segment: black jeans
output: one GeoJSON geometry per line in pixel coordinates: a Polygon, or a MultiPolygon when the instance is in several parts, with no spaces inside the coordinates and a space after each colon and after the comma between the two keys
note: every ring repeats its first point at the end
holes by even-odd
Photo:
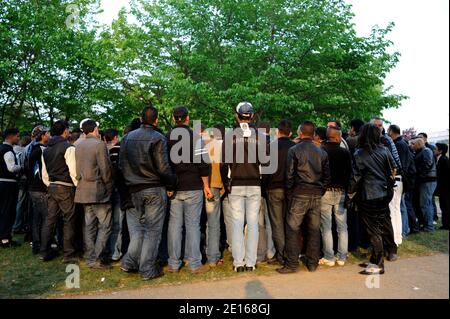
{"type": "Polygon", "coordinates": [[[298,240],[299,233],[304,219],[306,217],[306,231],[305,236],[307,237],[306,250],[306,254],[307,266],[311,266],[314,267],[318,265],[320,254],[320,250],[321,236],[320,232],[321,216],[321,196],[315,195],[295,195],[290,206],[290,210],[287,216],[285,251],[286,257],[286,267],[293,269],[297,269],[299,266],[299,262],[300,246],[298,240]]]}
{"type": "Polygon", "coordinates": [[[274,244],[276,252],[276,256],[277,260],[283,263],[285,259],[285,228],[286,222],[287,200],[286,195],[284,189],[272,189],[268,191],[268,209],[272,230],[272,237],[274,244]]]}
{"type": "Polygon", "coordinates": [[[396,246],[393,240],[393,232],[389,208],[389,199],[387,198],[361,201],[359,204],[362,220],[369,236],[369,239],[373,249],[371,258],[370,259],[370,263],[375,264],[382,268],[384,267],[384,261],[383,256],[385,249],[390,253],[396,253],[396,246]]]}
{"type": "Polygon", "coordinates": [[[0,240],[12,240],[12,229],[15,221],[16,213],[16,207],[18,199],[18,193],[19,191],[18,184],[14,182],[0,182],[0,240]]]}
{"type": "Polygon", "coordinates": [[[38,192],[30,191],[30,196],[32,203],[33,211],[31,227],[32,232],[33,252],[38,253],[40,249],[41,240],[43,232],[43,225],[47,224],[48,208],[48,204],[47,193],[43,192],[38,192]]]}
{"type": "Polygon", "coordinates": [[[445,194],[439,194],[439,204],[442,214],[442,226],[446,229],[448,230],[450,225],[449,220],[449,194],[447,193],[443,193],[445,194]]]}
{"type": "Polygon", "coordinates": [[[87,265],[91,265],[96,262],[101,262],[106,254],[106,246],[112,230],[112,207],[110,203],[103,204],[84,204],[85,220],[84,230],[85,256],[87,265]]]}
{"type": "Polygon", "coordinates": [[[75,256],[75,247],[74,243],[75,227],[75,206],[74,201],[75,191],[75,187],[71,187],[54,184],[50,184],[48,191],[48,213],[47,222],[44,227],[41,244],[41,254],[45,255],[49,253],[50,249],[50,246],[54,236],[57,223],[60,216],[62,215],[63,219],[63,238],[64,258],[70,258],[75,256]]]}

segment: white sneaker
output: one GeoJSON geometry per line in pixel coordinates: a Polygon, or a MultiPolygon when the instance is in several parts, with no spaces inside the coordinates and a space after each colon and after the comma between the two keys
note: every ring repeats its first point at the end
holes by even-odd
{"type": "Polygon", "coordinates": [[[323,258],[319,260],[319,265],[325,265],[331,267],[335,266],[335,261],[333,260],[328,260],[324,258],[323,258]]]}
{"type": "Polygon", "coordinates": [[[345,261],[341,260],[338,260],[337,262],[338,266],[344,266],[345,265],[345,261]]]}

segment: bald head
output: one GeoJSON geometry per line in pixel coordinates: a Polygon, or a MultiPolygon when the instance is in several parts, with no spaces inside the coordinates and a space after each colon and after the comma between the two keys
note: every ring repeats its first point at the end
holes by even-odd
{"type": "Polygon", "coordinates": [[[410,141],[413,150],[417,151],[423,149],[425,146],[425,141],[421,138],[416,138],[410,141]]]}
{"type": "Polygon", "coordinates": [[[342,138],[342,131],[336,128],[330,127],[327,130],[327,139],[329,142],[340,143],[342,138]]]}

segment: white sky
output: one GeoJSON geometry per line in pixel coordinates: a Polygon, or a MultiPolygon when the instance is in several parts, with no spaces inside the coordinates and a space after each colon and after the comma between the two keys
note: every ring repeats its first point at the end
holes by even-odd
{"type": "MultiPolygon", "coordinates": [[[[395,22],[395,28],[388,38],[394,42],[393,49],[401,53],[400,61],[395,69],[388,76],[385,83],[394,87],[392,92],[406,95],[410,98],[404,101],[399,109],[387,110],[384,115],[386,119],[399,126],[403,129],[414,127],[420,131],[432,132],[448,130],[449,126],[449,0],[345,0],[353,6],[353,11],[356,15],[354,20],[358,34],[366,37],[374,24],[384,27],[391,21],[395,22]]],[[[103,7],[104,11],[99,18],[101,22],[110,23],[117,15],[120,8],[129,6],[129,0],[103,0],[103,7]]]]}

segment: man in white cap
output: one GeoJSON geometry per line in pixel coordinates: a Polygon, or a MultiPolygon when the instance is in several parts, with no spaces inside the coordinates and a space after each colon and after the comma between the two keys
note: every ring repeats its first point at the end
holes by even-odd
{"type": "Polygon", "coordinates": [[[258,133],[256,127],[251,123],[254,116],[253,106],[248,102],[241,102],[236,109],[236,117],[237,123],[232,131],[227,132],[223,146],[222,154],[223,160],[221,172],[222,178],[229,194],[229,200],[232,219],[232,239],[233,247],[232,249],[234,272],[253,271],[256,269],[258,240],[259,235],[258,224],[261,201],[261,178],[260,163],[258,157],[258,147],[262,143],[266,143],[266,138],[258,133]],[[248,231],[246,243],[244,236],[244,231],[245,221],[247,224],[248,231]]]}

